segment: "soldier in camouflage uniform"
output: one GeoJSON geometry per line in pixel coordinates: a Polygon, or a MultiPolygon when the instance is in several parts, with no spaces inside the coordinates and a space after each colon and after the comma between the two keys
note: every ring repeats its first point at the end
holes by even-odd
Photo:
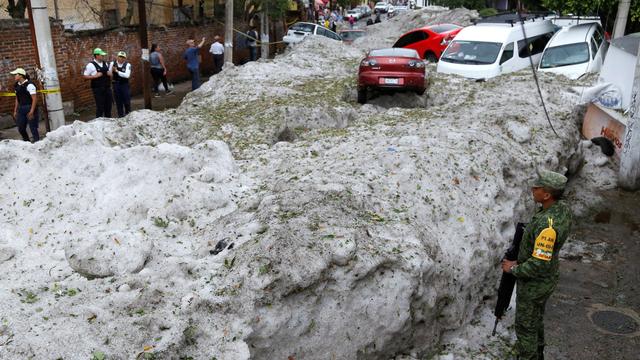
{"type": "Polygon", "coordinates": [[[520,247],[517,261],[503,260],[502,267],[505,272],[511,272],[517,279],[516,317],[515,324],[517,338],[516,347],[519,360],[539,360],[544,359],[544,329],[543,318],[546,302],[554,290],[558,282],[559,274],[559,252],[567,238],[571,227],[572,215],[568,205],[561,199],[567,180],[566,176],[550,171],[541,171],[532,187],[532,194],[535,201],[543,206],[533,217],[525,229],[520,247]]]}

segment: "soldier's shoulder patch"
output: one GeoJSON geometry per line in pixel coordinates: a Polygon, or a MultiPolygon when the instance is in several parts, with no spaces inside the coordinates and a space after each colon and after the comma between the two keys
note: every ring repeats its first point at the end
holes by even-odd
{"type": "Polygon", "coordinates": [[[548,217],[548,222],[549,226],[541,231],[535,240],[533,252],[532,256],[541,260],[548,261],[552,260],[553,254],[554,246],[556,239],[556,232],[553,228],[553,219],[548,217]]]}

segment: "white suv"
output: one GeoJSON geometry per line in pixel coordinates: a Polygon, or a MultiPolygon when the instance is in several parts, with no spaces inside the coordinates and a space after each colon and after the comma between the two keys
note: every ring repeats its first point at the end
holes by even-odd
{"type": "Polygon", "coordinates": [[[324,36],[331,39],[335,40],[342,41],[342,39],[339,35],[323,26],[311,23],[303,22],[298,22],[289,27],[287,34],[283,38],[283,42],[289,44],[293,44],[298,43],[302,41],[308,36],[313,35],[317,35],[324,36]]]}
{"type": "Polygon", "coordinates": [[[604,37],[604,31],[599,23],[594,22],[564,27],[555,34],[546,46],[539,65],[539,70],[545,72],[551,72],[564,75],[572,79],[576,79],[587,73],[595,72],[599,72],[602,66],[607,49],[607,43],[604,37]]]}

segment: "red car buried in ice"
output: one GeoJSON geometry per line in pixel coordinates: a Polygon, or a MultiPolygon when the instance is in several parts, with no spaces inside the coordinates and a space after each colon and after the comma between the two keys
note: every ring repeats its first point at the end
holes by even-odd
{"type": "Polygon", "coordinates": [[[425,78],[425,63],[414,49],[394,48],[384,49],[372,50],[360,63],[358,77],[358,102],[364,104],[367,100],[367,92],[374,89],[396,91],[413,91],[420,95],[424,93],[426,89],[425,78]]]}
{"type": "Polygon", "coordinates": [[[458,34],[462,27],[452,24],[437,24],[415,29],[401,36],[393,46],[395,48],[406,48],[416,50],[422,58],[430,62],[437,62],[450,41],[458,34]]]}

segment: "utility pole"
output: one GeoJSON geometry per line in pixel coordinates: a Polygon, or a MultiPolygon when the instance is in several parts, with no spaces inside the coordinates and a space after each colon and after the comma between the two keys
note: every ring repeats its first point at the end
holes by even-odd
{"type": "Polygon", "coordinates": [[[28,9],[32,41],[34,44],[34,50],[36,54],[36,65],[41,71],[41,80],[44,88],[45,96],[45,100],[50,127],[54,130],[65,125],[64,114],[60,89],[60,84],[58,76],[52,39],[47,4],[47,0],[29,0],[27,4],[28,9]]]}
{"type": "Polygon", "coordinates": [[[261,14],[261,34],[260,38],[261,44],[261,58],[268,59],[269,55],[269,23],[268,6],[265,2],[265,8],[261,14]]]}
{"type": "Polygon", "coordinates": [[[628,118],[623,141],[623,147],[620,158],[619,176],[618,181],[620,186],[625,189],[633,191],[640,189],[640,98],[640,50],[639,48],[635,71],[632,94],[632,100],[630,108],[630,113],[628,118]]]}
{"type": "Polygon", "coordinates": [[[624,36],[625,32],[626,25],[628,17],[628,12],[629,14],[631,0],[620,0],[615,22],[614,25],[613,35],[612,38],[615,39],[624,36]]]}
{"type": "Polygon", "coordinates": [[[142,68],[141,76],[142,82],[145,109],[152,109],[149,75],[150,71],[149,56],[149,50],[147,32],[146,10],[145,5],[145,0],[138,0],[139,31],[140,44],[142,52],[141,60],[142,68]]]}
{"type": "Polygon", "coordinates": [[[233,0],[225,0],[225,24],[224,47],[224,63],[233,62],[233,10],[234,4],[233,0]]]}

